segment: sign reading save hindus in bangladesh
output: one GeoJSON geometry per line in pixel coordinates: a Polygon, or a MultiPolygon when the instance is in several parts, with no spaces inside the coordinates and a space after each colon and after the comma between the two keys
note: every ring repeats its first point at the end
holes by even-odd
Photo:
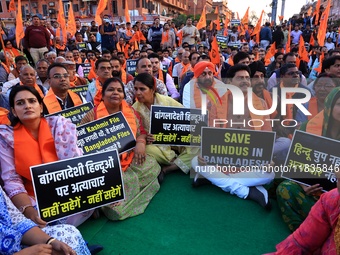
{"type": "Polygon", "coordinates": [[[200,109],[186,109],[188,108],[173,107],[157,106],[151,105],[151,116],[150,133],[154,135],[155,140],[152,144],[178,145],[179,146],[200,146],[201,140],[201,129],[203,126],[207,127],[208,115],[202,115],[200,109]]]}
{"type": "Polygon", "coordinates": [[[120,164],[117,149],[111,151],[103,152],[84,156],[31,167],[31,174],[40,218],[48,222],[53,221],[109,204],[123,200],[125,197],[120,164]]]}
{"type": "Polygon", "coordinates": [[[72,123],[78,126],[79,126],[81,121],[86,114],[93,108],[93,104],[90,102],[85,104],[84,104],[69,108],[52,114],[46,115],[46,117],[51,116],[62,116],[71,120],[72,123]]]}
{"type": "Polygon", "coordinates": [[[84,154],[90,154],[95,152],[99,152],[109,150],[117,149],[119,154],[134,148],[136,143],[134,135],[122,112],[119,112],[108,116],[85,124],[77,127],[77,133],[78,139],[77,143],[78,147],[82,149],[84,154]]]}
{"type": "Polygon", "coordinates": [[[328,191],[336,187],[337,180],[335,174],[336,171],[340,171],[340,152],[337,148],[340,146],[340,142],[336,140],[307,133],[299,130],[295,130],[292,142],[286,159],[285,166],[287,166],[287,171],[282,171],[282,177],[293,180],[300,183],[309,185],[320,184],[324,191],[328,191]]]}
{"type": "Polygon", "coordinates": [[[254,166],[254,168],[270,164],[272,157],[275,138],[275,132],[270,132],[249,130],[213,128],[203,127],[202,130],[202,140],[201,149],[202,155],[208,165],[235,166],[235,167],[254,166]]]}

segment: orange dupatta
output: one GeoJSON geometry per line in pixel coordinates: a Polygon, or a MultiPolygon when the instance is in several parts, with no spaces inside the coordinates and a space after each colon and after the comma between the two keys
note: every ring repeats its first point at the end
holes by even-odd
{"type": "Polygon", "coordinates": [[[318,110],[317,99],[316,97],[312,97],[309,102],[308,109],[308,111],[312,114],[308,116],[308,120],[310,120],[315,116],[318,114],[318,110]]]}
{"type": "MultiPolygon", "coordinates": [[[[38,92],[42,99],[45,97],[45,96],[39,86],[35,83],[33,87],[34,87],[34,89],[38,92]]],[[[21,85],[23,86],[24,85],[21,81],[20,84],[21,85]]]]}
{"type": "Polygon", "coordinates": [[[9,122],[8,115],[9,111],[7,109],[0,107],[0,125],[10,125],[10,120],[9,122]]]}
{"type": "Polygon", "coordinates": [[[324,110],[322,110],[309,121],[308,122],[306,126],[306,132],[320,136],[322,136],[322,132],[324,119],[324,110]]]}
{"type": "Polygon", "coordinates": [[[119,45],[119,41],[116,45],[117,51],[120,52],[124,52],[125,48],[125,44],[121,45],[120,43],[119,45]]]}
{"type": "Polygon", "coordinates": [[[124,84],[125,85],[126,85],[127,79],[127,75],[125,70],[123,69],[121,69],[121,80],[124,84]]]}
{"type": "MultiPolygon", "coordinates": [[[[51,114],[57,112],[62,111],[62,109],[57,98],[52,89],[49,89],[49,90],[43,101],[47,109],[49,114],[51,114]]],[[[68,96],[70,96],[72,101],[74,104],[74,106],[81,105],[82,103],[81,99],[80,98],[77,94],[69,90],[68,92],[68,96]]]]}
{"type": "Polygon", "coordinates": [[[185,73],[189,71],[193,71],[193,70],[190,63],[189,63],[185,65],[182,63],[181,62],[182,68],[183,66],[182,71],[180,77],[182,77],[185,73]]]}
{"type": "MultiPolygon", "coordinates": [[[[135,114],[133,108],[127,104],[125,100],[123,100],[121,104],[121,110],[129,125],[132,131],[134,136],[136,137],[137,133],[137,124],[135,114]]],[[[120,163],[123,171],[126,171],[128,167],[129,167],[133,160],[134,154],[133,150],[131,150],[131,151],[123,153],[120,156],[120,163]]],[[[109,115],[110,115],[106,108],[104,102],[100,102],[100,103],[95,109],[95,119],[97,119],[105,117],[109,115]]]]}
{"type": "Polygon", "coordinates": [[[57,161],[58,159],[56,152],[54,139],[53,139],[51,131],[47,122],[43,117],[41,119],[39,126],[39,130],[38,139],[36,140],[32,135],[25,127],[25,126],[19,123],[13,128],[14,138],[14,148],[15,168],[17,173],[24,178],[24,185],[27,192],[30,196],[34,197],[34,193],[30,171],[30,167],[44,163],[47,163],[57,161]]]}
{"type": "MultiPolygon", "coordinates": [[[[286,114],[284,119],[293,119],[293,106],[295,105],[291,104],[287,104],[286,107],[286,114]]],[[[293,95],[294,97],[295,92],[290,92],[292,93],[286,93],[286,98],[288,99],[292,99],[293,95]]],[[[283,83],[281,80],[280,85],[280,87],[283,88],[284,86],[283,87],[283,83]]],[[[296,84],[295,88],[298,87],[299,84],[296,84]]]]}
{"type": "Polygon", "coordinates": [[[169,41],[169,31],[165,31],[167,32],[162,32],[162,37],[161,44],[163,44],[169,41]]]}
{"type": "Polygon", "coordinates": [[[95,106],[99,105],[102,99],[102,86],[98,79],[95,81],[96,89],[96,94],[94,98],[94,104],[95,106]]]}
{"type": "MultiPolygon", "coordinates": [[[[263,95],[264,99],[267,104],[267,105],[269,109],[272,105],[272,98],[270,92],[264,89],[263,91],[263,95]]],[[[277,113],[276,109],[271,115],[270,113],[270,118],[275,118],[277,114],[277,113]]]]}

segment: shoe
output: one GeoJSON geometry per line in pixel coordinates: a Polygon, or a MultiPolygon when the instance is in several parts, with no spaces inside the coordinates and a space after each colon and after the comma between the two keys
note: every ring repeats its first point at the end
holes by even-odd
{"type": "Polygon", "coordinates": [[[161,168],[161,170],[157,178],[160,185],[163,183],[165,174],[163,170],[161,168]]]}
{"type": "Polygon", "coordinates": [[[249,189],[249,193],[246,199],[255,201],[268,211],[271,210],[271,203],[269,199],[267,190],[263,187],[261,186],[257,186],[255,187],[250,187],[249,189]]]}
{"type": "Polygon", "coordinates": [[[90,245],[92,246],[88,246],[89,252],[90,250],[91,255],[94,255],[98,253],[104,249],[104,247],[100,245],[90,245]]]}
{"type": "Polygon", "coordinates": [[[193,180],[192,185],[195,188],[205,185],[213,184],[207,179],[200,175],[201,174],[196,173],[196,174],[193,180]]]}

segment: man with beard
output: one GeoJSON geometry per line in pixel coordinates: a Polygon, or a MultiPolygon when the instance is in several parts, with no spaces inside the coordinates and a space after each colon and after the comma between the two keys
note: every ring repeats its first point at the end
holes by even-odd
{"type": "Polygon", "coordinates": [[[130,74],[125,71],[122,67],[122,65],[121,60],[117,57],[113,56],[110,61],[110,63],[112,67],[112,77],[115,77],[120,79],[124,84],[124,85],[131,81],[133,81],[134,77],[130,74]]]}
{"type": "Polygon", "coordinates": [[[99,104],[102,98],[102,86],[106,80],[112,77],[112,67],[109,60],[100,58],[95,63],[95,69],[96,79],[89,84],[87,93],[86,97],[86,101],[89,102],[93,102],[95,106],[99,104]]]}
{"type": "MultiPolygon", "coordinates": [[[[144,73],[148,73],[152,75],[152,66],[151,61],[147,58],[141,58],[137,60],[136,67],[136,72],[137,74],[144,73]]],[[[135,82],[131,81],[126,84],[125,89],[126,98],[125,99],[127,103],[131,105],[134,103],[135,99],[135,94],[134,83],[135,82]]],[[[167,88],[163,82],[162,80],[156,79],[156,92],[163,95],[168,96],[167,88]]]]}
{"type": "MultiPolygon", "coordinates": [[[[210,165],[206,167],[207,163],[202,156],[198,156],[192,159],[192,166],[196,174],[192,186],[197,187],[201,185],[203,181],[202,176],[208,180],[214,185],[221,188],[224,192],[229,192],[236,195],[242,199],[252,200],[256,202],[269,211],[271,206],[267,190],[262,186],[271,182],[276,174],[259,170],[252,172],[241,172],[231,173],[218,171],[214,165],[210,165]]],[[[247,96],[252,96],[253,102],[258,110],[267,110],[265,102],[254,94],[248,95],[248,87],[250,87],[250,70],[248,66],[239,64],[229,68],[227,75],[229,83],[239,88],[243,92],[245,101],[237,104],[244,104],[245,115],[233,115],[233,97],[231,93],[225,93],[221,95],[218,103],[209,102],[209,97],[207,95],[207,107],[209,112],[213,119],[226,119],[229,121],[225,124],[218,124],[218,127],[227,127],[246,129],[255,129],[259,131],[271,131],[270,124],[265,124],[261,127],[257,128],[240,125],[246,123],[251,119],[255,126],[259,126],[257,119],[261,118],[266,119],[270,116],[256,116],[255,120],[248,107],[247,100],[247,96]]],[[[197,77],[197,87],[203,95],[204,91],[215,85],[213,75],[213,64],[206,62],[199,62],[194,69],[195,76],[197,77]]],[[[200,95],[194,92],[194,101],[200,95]]],[[[209,125],[211,125],[210,119],[209,115],[209,125]]]]}
{"type": "Polygon", "coordinates": [[[148,56],[148,57],[151,62],[152,66],[152,75],[156,78],[162,81],[166,86],[170,96],[174,99],[177,100],[179,99],[180,95],[177,90],[174,83],[172,78],[168,73],[163,71],[160,67],[160,58],[158,54],[157,53],[153,53],[148,56]]]}
{"type": "MultiPolygon", "coordinates": [[[[301,72],[300,72],[295,64],[284,64],[280,69],[280,82],[275,86],[271,89],[268,91],[272,92],[273,88],[277,88],[277,94],[281,96],[281,88],[285,87],[296,88],[302,88],[306,90],[307,91],[311,92],[309,88],[301,83],[301,79],[300,78],[301,72]]],[[[284,120],[295,119],[297,110],[298,109],[295,105],[287,104],[286,108],[286,115],[282,115],[282,111],[280,102],[278,102],[277,110],[279,114],[280,119],[284,120]]],[[[306,97],[304,93],[300,93],[296,92],[298,93],[289,93],[288,97],[292,99],[302,98],[306,97]]]]}
{"type": "Polygon", "coordinates": [[[69,90],[70,88],[70,76],[66,68],[63,64],[57,63],[53,63],[55,64],[50,65],[47,72],[50,86],[50,88],[48,92],[43,100],[43,114],[51,114],[57,112],[79,105],[83,103],[80,97],[75,93],[69,90]]]}

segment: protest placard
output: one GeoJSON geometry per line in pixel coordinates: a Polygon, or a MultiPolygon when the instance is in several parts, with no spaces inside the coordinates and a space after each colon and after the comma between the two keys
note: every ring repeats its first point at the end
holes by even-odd
{"type": "Polygon", "coordinates": [[[126,60],[126,69],[129,74],[134,75],[136,70],[137,64],[137,60],[129,59],[130,60],[126,60]]]}
{"type": "Polygon", "coordinates": [[[201,128],[207,125],[208,119],[208,115],[202,115],[200,109],[192,109],[177,107],[173,107],[157,106],[151,105],[151,116],[150,133],[154,135],[155,140],[153,144],[175,145],[180,146],[200,146],[201,138],[201,128]]]}
{"type": "Polygon", "coordinates": [[[77,127],[77,133],[78,139],[77,143],[78,147],[82,149],[84,154],[89,154],[102,151],[108,150],[117,149],[120,154],[133,148],[134,148],[136,143],[134,135],[122,112],[119,112],[108,116],[85,124],[77,127]]]}
{"type": "Polygon", "coordinates": [[[201,149],[202,155],[208,165],[235,166],[235,167],[248,166],[262,166],[270,164],[272,157],[275,138],[275,132],[257,131],[251,130],[213,128],[203,127],[202,130],[202,140],[201,149]]]}
{"type": "Polygon", "coordinates": [[[84,103],[86,100],[86,96],[88,89],[88,85],[83,85],[79,86],[73,87],[68,90],[70,90],[80,96],[84,103]]]}
{"type": "Polygon", "coordinates": [[[226,36],[221,35],[217,35],[216,37],[217,43],[221,48],[226,48],[228,43],[228,37],[226,36]]]}
{"type": "Polygon", "coordinates": [[[93,104],[90,102],[85,104],[84,104],[73,107],[57,112],[45,116],[45,117],[54,116],[62,116],[71,120],[72,123],[78,126],[79,126],[81,121],[86,114],[93,108],[93,104]]]}
{"type": "Polygon", "coordinates": [[[309,185],[320,184],[324,191],[328,191],[336,187],[336,180],[335,171],[340,171],[340,151],[334,148],[339,148],[340,142],[329,138],[307,133],[296,129],[293,138],[285,163],[286,168],[282,172],[281,176],[285,178],[293,180],[300,183],[309,185]]]}
{"type": "Polygon", "coordinates": [[[39,216],[44,221],[49,222],[64,218],[72,215],[123,200],[125,197],[121,169],[117,150],[113,150],[84,156],[30,167],[39,216]]]}
{"type": "Polygon", "coordinates": [[[92,68],[90,63],[82,63],[81,65],[83,69],[84,78],[87,78],[91,69],[92,68]]]}

